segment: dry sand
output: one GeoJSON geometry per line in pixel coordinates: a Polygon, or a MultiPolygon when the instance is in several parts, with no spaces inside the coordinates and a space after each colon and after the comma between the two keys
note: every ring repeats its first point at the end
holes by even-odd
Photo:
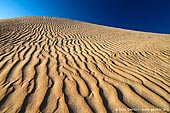
{"type": "Polygon", "coordinates": [[[159,112],[169,112],[170,106],[170,34],[161,34],[147,33],[108,27],[66,19],[42,17],[22,17],[24,18],[19,18],[0,20],[0,113],[24,113],[38,113],[42,112],[47,113],[65,113],[69,112],[82,113],[99,112],[97,113],[116,112],[146,112],[150,113],[159,112]]]}

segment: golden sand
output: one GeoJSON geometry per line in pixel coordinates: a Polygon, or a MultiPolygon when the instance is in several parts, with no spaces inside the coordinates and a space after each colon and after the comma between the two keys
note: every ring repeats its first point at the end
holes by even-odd
{"type": "Polygon", "coordinates": [[[82,22],[59,18],[37,17],[22,17],[24,18],[19,18],[0,20],[0,113],[41,113],[65,113],[69,112],[80,113],[88,113],[95,112],[99,113],[114,112],[124,113],[129,112],[142,112],[146,113],[155,112],[170,112],[170,34],[161,34],[140,32],[103,26],[82,22]]]}

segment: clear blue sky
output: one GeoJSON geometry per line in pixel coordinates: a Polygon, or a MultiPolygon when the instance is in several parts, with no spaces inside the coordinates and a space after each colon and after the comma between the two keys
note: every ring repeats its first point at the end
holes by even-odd
{"type": "Polygon", "coordinates": [[[0,0],[0,18],[6,18],[26,16],[52,16],[57,17],[68,18],[76,20],[84,21],[97,24],[109,26],[129,29],[143,31],[155,32],[160,33],[170,33],[170,0],[0,0]]]}

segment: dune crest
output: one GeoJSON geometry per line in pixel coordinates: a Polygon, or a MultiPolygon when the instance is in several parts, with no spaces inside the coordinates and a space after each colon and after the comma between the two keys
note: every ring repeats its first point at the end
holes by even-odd
{"type": "Polygon", "coordinates": [[[24,18],[19,18],[0,20],[0,113],[24,113],[38,113],[42,112],[47,113],[65,113],[69,112],[82,113],[89,113],[96,112],[100,113],[113,112],[143,112],[147,113],[154,112],[170,112],[170,35],[140,32],[103,26],[82,22],[59,18],[39,17],[22,17],[24,18]]]}

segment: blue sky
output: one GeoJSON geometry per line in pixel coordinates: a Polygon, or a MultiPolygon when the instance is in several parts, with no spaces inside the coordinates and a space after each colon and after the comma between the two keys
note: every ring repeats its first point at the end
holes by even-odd
{"type": "Polygon", "coordinates": [[[135,30],[162,33],[170,33],[170,0],[0,0],[0,18],[6,18],[26,16],[50,16],[66,18],[71,18],[69,19],[84,21],[97,24],[115,27],[135,30]]]}

